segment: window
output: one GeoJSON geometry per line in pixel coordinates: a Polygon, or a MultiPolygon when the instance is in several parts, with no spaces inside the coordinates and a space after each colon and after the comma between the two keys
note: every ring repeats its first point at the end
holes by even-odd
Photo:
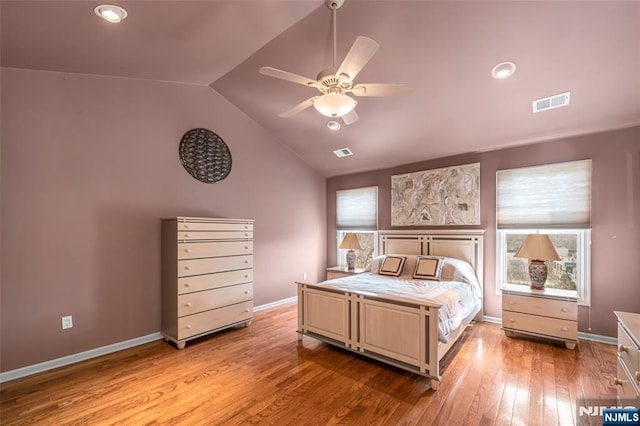
{"type": "Polygon", "coordinates": [[[590,305],[590,270],[591,160],[579,161],[497,171],[497,277],[499,285],[508,284],[529,285],[528,270],[528,259],[513,257],[528,234],[537,233],[548,234],[558,253],[560,261],[547,261],[548,273],[546,287],[562,290],[577,290],[580,304],[590,305]]]}
{"type": "Polygon", "coordinates": [[[346,265],[346,256],[347,250],[340,249],[339,246],[347,232],[355,232],[362,250],[356,250],[356,268],[364,268],[377,254],[377,187],[366,187],[353,189],[336,191],[336,209],[337,233],[336,237],[337,257],[337,265],[346,265]]]}

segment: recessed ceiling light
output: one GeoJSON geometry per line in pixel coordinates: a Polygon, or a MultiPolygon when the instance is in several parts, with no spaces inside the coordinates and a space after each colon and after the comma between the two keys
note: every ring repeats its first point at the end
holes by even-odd
{"type": "Polygon", "coordinates": [[[516,68],[516,64],[512,62],[503,62],[498,64],[493,68],[491,73],[494,79],[505,79],[509,77],[515,73],[516,68]]]}
{"type": "Polygon", "coordinates": [[[94,8],[96,15],[104,19],[109,22],[117,23],[123,20],[128,16],[126,10],[118,6],[113,5],[103,4],[104,5],[99,5],[94,8]]]}
{"type": "Polygon", "coordinates": [[[337,121],[332,120],[327,123],[327,127],[331,130],[334,131],[340,130],[341,126],[341,124],[337,121]]]}

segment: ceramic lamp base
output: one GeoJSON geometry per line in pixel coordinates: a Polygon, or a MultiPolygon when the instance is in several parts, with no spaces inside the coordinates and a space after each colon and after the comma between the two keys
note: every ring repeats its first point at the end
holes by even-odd
{"type": "Polygon", "coordinates": [[[354,250],[349,250],[346,255],[347,267],[348,270],[352,270],[355,269],[356,255],[354,250]]]}
{"type": "Polygon", "coordinates": [[[530,288],[534,290],[543,290],[546,282],[548,272],[547,267],[544,261],[531,259],[528,268],[530,280],[530,288]]]}

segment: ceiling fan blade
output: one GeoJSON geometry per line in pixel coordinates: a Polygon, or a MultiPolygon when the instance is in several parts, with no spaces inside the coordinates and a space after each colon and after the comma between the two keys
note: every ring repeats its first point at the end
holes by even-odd
{"type": "Polygon", "coordinates": [[[378,43],[371,39],[363,36],[358,36],[336,73],[336,74],[341,80],[343,79],[346,81],[351,82],[374,55],[379,47],[378,43]]]}
{"type": "Polygon", "coordinates": [[[343,121],[346,125],[349,125],[359,120],[359,117],[354,108],[352,111],[345,115],[341,117],[343,121]]]}
{"type": "Polygon", "coordinates": [[[288,110],[284,112],[279,114],[279,117],[284,118],[288,118],[296,114],[313,105],[313,102],[316,97],[312,97],[300,103],[288,110]]]}
{"type": "Polygon", "coordinates": [[[376,96],[402,96],[410,94],[413,90],[413,86],[411,84],[401,83],[380,83],[376,84],[357,84],[350,90],[354,95],[359,97],[376,96]]]}
{"type": "Polygon", "coordinates": [[[318,85],[317,81],[289,72],[270,67],[261,67],[259,71],[261,74],[280,79],[296,83],[307,86],[314,87],[318,85]]]}

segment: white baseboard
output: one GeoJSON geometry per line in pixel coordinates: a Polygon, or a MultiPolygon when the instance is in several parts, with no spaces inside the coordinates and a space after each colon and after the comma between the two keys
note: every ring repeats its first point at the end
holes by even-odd
{"type": "Polygon", "coordinates": [[[52,360],[13,370],[2,373],[0,373],[0,383],[42,372],[82,361],[111,353],[157,340],[162,339],[162,335],[158,332],[144,336],[113,344],[52,360]]]}
{"type": "MultiPolygon", "coordinates": [[[[159,331],[148,335],[94,349],[52,360],[36,364],[5,372],[0,374],[0,383],[1,383],[64,366],[104,355],[153,341],[162,339],[163,337],[159,331]]],[[[297,296],[254,307],[254,312],[258,312],[264,310],[297,302],[297,296]]]]}
{"type": "MultiPolygon", "coordinates": [[[[578,338],[582,340],[586,340],[613,345],[617,345],[617,338],[608,336],[605,336],[588,333],[582,332],[578,332],[578,338]]],[[[501,318],[488,316],[483,316],[483,320],[487,322],[499,324],[501,325],[501,318]]]]}
{"type": "Polygon", "coordinates": [[[280,306],[296,303],[297,301],[297,296],[296,296],[285,299],[254,307],[253,311],[256,312],[280,306]]]}
{"type": "MultiPolygon", "coordinates": [[[[1,383],[75,363],[122,350],[164,338],[159,331],[148,335],[113,344],[71,355],[21,368],[5,372],[0,374],[0,383],[1,383]]],[[[613,337],[604,336],[581,332],[577,333],[580,339],[615,345],[617,343],[617,339],[613,337]]],[[[297,300],[297,296],[254,307],[254,312],[258,312],[263,310],[295,303],[297,300]]],[[[501,318],[488,316],[483,316],[484,321],[492,323],[501,324],[501,318]]]]}

